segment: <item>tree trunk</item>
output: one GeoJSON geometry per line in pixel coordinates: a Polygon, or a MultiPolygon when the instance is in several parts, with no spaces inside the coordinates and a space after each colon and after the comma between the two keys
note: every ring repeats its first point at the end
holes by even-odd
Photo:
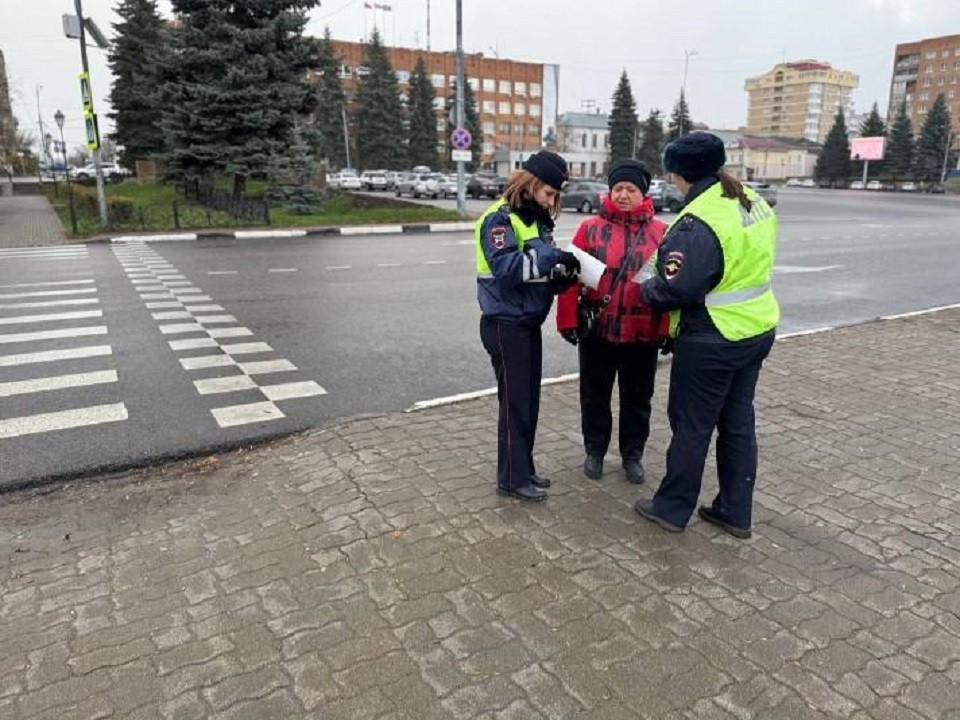
{"type": "Polygon", "coordinates": [[[233,180],[233,198],[234,202],[239,202],[244,198],[246,183],[246,176],[235,172],[233,180]]]}

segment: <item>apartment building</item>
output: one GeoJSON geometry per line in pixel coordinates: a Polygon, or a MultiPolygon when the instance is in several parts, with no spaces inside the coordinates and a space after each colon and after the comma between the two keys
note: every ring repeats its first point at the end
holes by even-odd
{"type": "MultiPolygon", "coordinates": [[[[546,135],[555,134],[558,108],[559,65],[517,61],[477,53],[465,55],[465,74],[476,98],[483,134],[482,159],[489,163],[497,150],[525,151],[539,149],[546,135]]],[[[387,55],[399,81],[401,99],[405,100],[409,89],[409,77],[421,55],[436,93],[435,104],[439,144],[444,145],[447,141],[442,136],[446,127],[445,106],[447,97],[455,93],[456,57],[454,52],[434,52],[413,48],[386,47],[387,55]]],[[[341,60],[341,79],[348,96],[355,96],[358,79],[365,73],[366,45],[362,43],[334,40],[334,51],[341,60]]]]}
{"type": "Polygon", "coordinates": [[[9,158],[15,151],[15,133],[16,125],[12,110],[9,94],[9,90],[5,67],[5,62],[2,50],[0,50],[0,158],[9,158]]]}
{"type": "Polygon", "coordinates": [[[960,35],[950,35],[897,45],[895,51],[888,109],[888,123],[892,121],[901,103],[905,102],[915,133],[921,127],[929,110],[938,94],[943,94],[950,110],[954,129],[960,131],[960,35]]]}
{"type": "Polygon", "coordinates": [[[852,93],[860,81],[856,74],[834,68],[828,63],[815,60],[802,60],[794,62],[778,64],[765,74],[747,79],[744,87],[748,95],[747,134],[799,138],[820,143],[824,141],[831,127],[838,108],[842,109],[848,120],[853,112],[852,93]]]}

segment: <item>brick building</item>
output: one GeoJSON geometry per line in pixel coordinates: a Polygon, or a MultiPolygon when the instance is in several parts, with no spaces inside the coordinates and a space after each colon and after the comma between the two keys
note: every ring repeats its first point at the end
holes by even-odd
{"type": "Polygon", "coordinates": [[[901,103],[905,101],[915,133],[922,127],[926,114],[939,94],[943,94],[950,110],[954,129],[960,131],[960,35],[952,35],[896,45],[890,88],[890,99],[887,112],[888,123],[892,121],[901,103]]]}
{"type": "Polygon", "coordinates": [[[747,79],[744,85],[749,97],[747,129],[750,134],[797,138],[823,143],[832,125],[837,109],[841,107],[848,121],[853,111],[852,92],[858,85],[860,79],[854,73],[833,68],[829,63],[812,60],[803,60],[798,62],[780,63],[763,75],[747,79]]]}
{"type": "MultiPolygon", "coordinates": [[[[543,137],[555,131],[557,118],[559,66],[510,60],[476,53],[464,55],[465,74],[476,98],[483,134],[482,159],[489,163],[497,150],[528,150],[541,148],[543,137]]],[[[422,56],[436,94],[435,107],[437,116],[438,146],[446,146],[446,139],[442,137],[446,127],[445,108],[446,98],[454,93],[456,74],[456,56],[454,52],[434,52],[412,48],[387,47],[386,52],[398,78],[402,100],[406,99],[410,74],[414,69],[418,58],[422,56]]],[[[341,79],[348,97],[355,96],[358,80],[365,70],[365,44],[334,40],[334,51],[341,61],[341,79]]]]}
{"type": "Polygon", "coordinates": [[[15,151],[15,135],[16,123],[13,115],[5,66],[5,62],[2,50],[0,50],[0,158],[6,158],[5,162],[10,162],[10,158],[15,151]]]}

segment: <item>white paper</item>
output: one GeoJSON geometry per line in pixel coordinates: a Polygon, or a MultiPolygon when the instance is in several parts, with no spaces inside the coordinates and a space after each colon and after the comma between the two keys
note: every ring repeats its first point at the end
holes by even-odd
{"type": "Polygon", "coordinates": [[[599,282],[603,273],[606,269],[606,265],[596,258],[580,248],[571,245],[566,249],[577,257],[581,267],[579,275],[579,281],[583,284],[595,290],[599,288],[599,282]]]}

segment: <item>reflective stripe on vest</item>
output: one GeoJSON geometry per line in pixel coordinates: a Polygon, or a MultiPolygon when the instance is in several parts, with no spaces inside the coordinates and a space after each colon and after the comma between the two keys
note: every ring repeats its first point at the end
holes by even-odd
{"type": "MultiPolygon", "coordinates": [[[[679,213],[670,229],[686,215],[692,215],[709,226],[718,238],[724,261],[723,275],[717,285],[705,298],[705,306],[714,324],[726,340],[737,341],[760,335],[776,327],[779,320],[779,307],[771,289],[771,279],[777,236],[777,219],[769,205],[750,188],[743,189],[753,206],[749,213],[734,199],[722,197],[722,186],[718,181],[695,198],[679,213]]],[[[671,334],[675,336],[679,328],[682,311],[672,311],[671,316],[671,334]]]]}
{"type": "MultiPolygon", "coordinates": [[[[479,279],[490,279],[494,277],[483,252],[481,234],[481,229],[488,216],[500,209],[507,202],[501,198],[489,206],[475,223],[475,238],[477,273],[479,279]]],[[[525,243],[540,236],[540,231],[535,222],[528,226],[514,213],[509,214],[511,225],[518,244],[518,249],[523,251],[525,243]]],[[[532,276],[536,274],[535,263],[533,268],[529,270],[532,276]]],[[[537,279],[542,282],[547,278],[537,279]]]]}

